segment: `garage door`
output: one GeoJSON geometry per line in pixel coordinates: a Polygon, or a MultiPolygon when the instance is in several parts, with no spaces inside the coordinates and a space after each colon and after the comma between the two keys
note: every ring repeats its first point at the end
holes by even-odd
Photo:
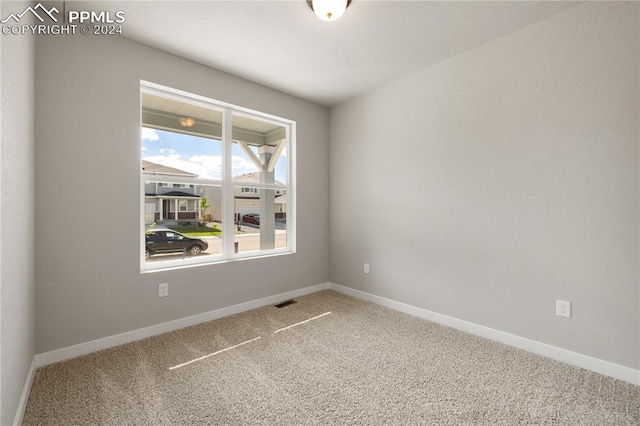
{"type": "Polygon", "coordinates": [[[153,204],[145,204],[145,222],[146,224],[150,224],[154,222],[155,220],[155,205],[153,204]]]}

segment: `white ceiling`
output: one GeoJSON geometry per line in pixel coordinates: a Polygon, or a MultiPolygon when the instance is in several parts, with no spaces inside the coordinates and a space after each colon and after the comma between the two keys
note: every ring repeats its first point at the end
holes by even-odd
{"type": "Polygon", "coordinates": [[[336,22],[325,22],[315,17],[304,0],[288,1],[154,1],[132,2],[89,2],[104,10],[124,10],[127,18],[123,28],[127,37],[252,81],[325,105],[330,106],[389,82],[427,67],[574,6],[580,2],[528,1],[387,1],[353,0],[343,17],[336,22]]]}

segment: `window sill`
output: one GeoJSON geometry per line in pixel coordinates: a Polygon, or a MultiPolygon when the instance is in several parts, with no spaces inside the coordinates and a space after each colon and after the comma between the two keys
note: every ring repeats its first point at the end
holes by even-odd
{"type": "Polygon", "coordinates": [[[210,260],[203,260],[200,258],[192,258],[161,261],[154,262],[152,267],[145,265],[141,266],[140,273],[144,274],[170,271],[190,268],[223,264],[224,264],[255,259],[262,259],[272,257],[276,257],[295,254],[295,252],[288,249],[277,249],[259,255],[251,254],[239,254],[231,258],[218,258],[210,260]]]}

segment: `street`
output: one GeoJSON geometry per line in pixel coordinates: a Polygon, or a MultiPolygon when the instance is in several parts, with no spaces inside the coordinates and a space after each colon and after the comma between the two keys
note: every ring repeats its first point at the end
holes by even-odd
{"type": "MultiPolygon", "coordinates": [[[[257,229],[255,233],[249,233],[237,234],[234,236],[235,240],[238,244],[238,252],[258,251],[260,248],[260,235],[257,229]]],[[[206,240],[209,246],[207,250],[203,251],[200,256],[212,255],[217,254],[221,254],[222,250],[222,237],[202,237],[202,239],[206,240]]],[[[170,254],[156,254],[146,260],[150,262],[183,258],[183,254],[179,253],[172,253],[170,254]]],[[[275,230],[275,248],[279,248],[286,247],[286,230],[275,230]]]]}

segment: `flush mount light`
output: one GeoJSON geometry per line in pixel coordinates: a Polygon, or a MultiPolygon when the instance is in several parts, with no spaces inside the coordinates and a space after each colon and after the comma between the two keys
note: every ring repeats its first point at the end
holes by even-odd
{"type": "Polygon", "coordinates": [[[184,127],[191,127],[195,124],[195,120],[193,118],[189,117],[187,117],[179,119],[180,124],[184,127]]]}
{"type": "Polygon", "coordinates": [[[307,4],[320,19],[327,21],[334,21],[340,18],[344,13],[346,9],[350,4],[352,0],[307,0],[307,4]]]}

